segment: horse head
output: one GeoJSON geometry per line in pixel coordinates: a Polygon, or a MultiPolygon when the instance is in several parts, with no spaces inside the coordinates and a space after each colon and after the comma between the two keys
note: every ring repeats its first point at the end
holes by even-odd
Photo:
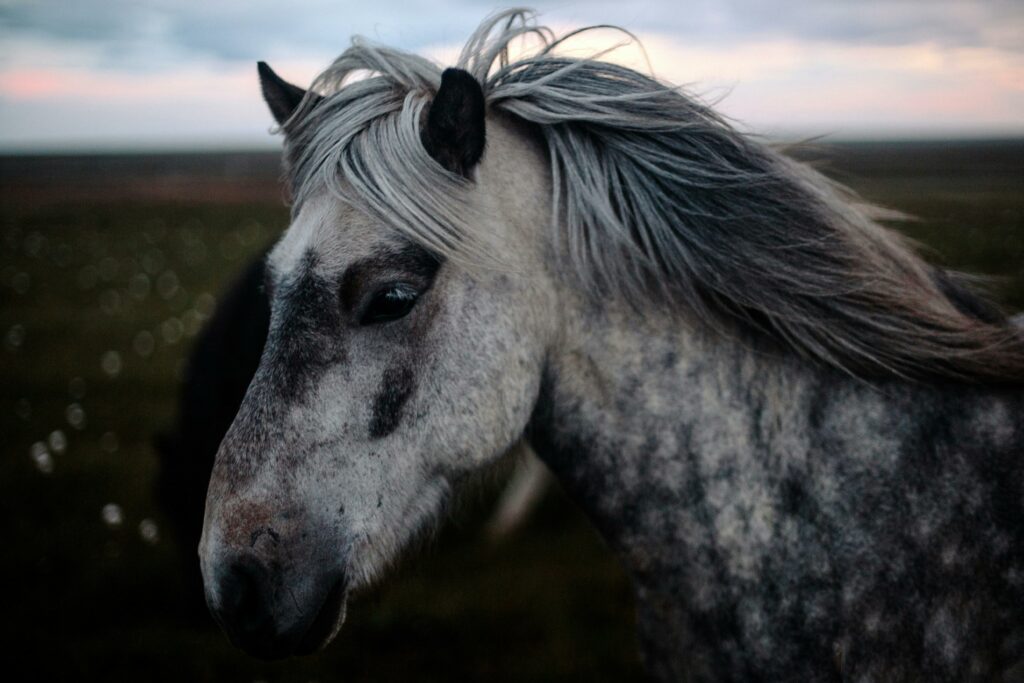
{"type": "MultiPolygon", "coordinates": [[[[541,268],[471,269],[399,234],[367,206],[344,199],[327,187],[316,187],[297,206],[290,227],[267,258],[267,285],[272,308],[270,330],[258,371],[219,450],[209,488],[200,554],[208,605],[234,643],[259,656],[272,657],[313,651],[330,640],[343,622],[347,595],[371,582],[407,544],[438,517],[453,487],[468,473],[500,458],[522,435],[537,396],[546,345],[552,336],[549,287],[541,268]]],[[[465,70],[447,70],[422,117],[416,150],[443,181],[436,191],[458,193],[460,203],[485,225],[497,249],[522,253],[521,241],[545,222],[550,211],[539,152],[505,123],[487,121],[480,86],[465,70]]],[[[318,131],[301,130],[295,116],[305,116],[300,104],[313,98],[260,65],[264,96],[285,132],[288,155],[318,131]]],[[[388,150],[364,149],[362,163],[377,163],[368,157],[388,150]]]]}

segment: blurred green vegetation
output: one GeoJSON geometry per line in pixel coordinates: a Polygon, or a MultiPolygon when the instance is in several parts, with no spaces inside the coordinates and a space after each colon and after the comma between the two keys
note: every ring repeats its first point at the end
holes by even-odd
{"type": "MultiPolygon", "coordinates": [[[[630,593],[623,574],[583,517],[557,489],[550,494],[525,528],[498,545],[483,541],[481,524],[497,486],[482,486],[427,548],[410,557],[385,585],[357,601],[338,640],[314,658],[264,664],[233,650],[213,624],[190,611],[176,563],[177,551],[151,495],[156,468],[151,437],[171,422],[180,374],[189,343],[229,280],[287,224],[273,160],[255,155],[242,172],[222,159],[182,157],[123,159],[4,159],[0,164],[0,526],[3,532],[2,657],[19,670],[18,679],[265,680],[629,680],[639,678],[630,593]]],[[[1024,309],[1024,142],[846,145],[800,155],[829,161],[825,169],[872,200],[919,217],[897,226],[928,246],[931,259],[951,267],[997,276],[991,290],[1010,310],[1024,309]]]]}

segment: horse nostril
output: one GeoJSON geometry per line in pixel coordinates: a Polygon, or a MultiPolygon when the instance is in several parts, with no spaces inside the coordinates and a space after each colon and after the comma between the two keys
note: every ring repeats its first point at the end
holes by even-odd
{"type": "Polygon", "coordinates": [[[239,558],[229,564],[222,574],[219,582],[220,602],[218,611],[220,619],[229,633],[235,633],[244,637],[252,637],[263,631],[272,630],[271,595],[268,572],[259,562],[252,558],[239,558]]]}

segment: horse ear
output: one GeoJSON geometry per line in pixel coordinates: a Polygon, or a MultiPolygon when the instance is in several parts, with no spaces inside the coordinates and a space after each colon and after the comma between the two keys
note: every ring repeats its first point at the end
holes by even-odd
{"type": "Polygon", "coordinates": [[[449,68],[443,72],[440,86],[429,109],[421,138],[428,153],[446,168],[455,173],[466,176],[479,161],[483,153],[485,144],[485,103],[483,91],[478,81],[469,73],[461,69],[449,68]]]}
{"type": "Polygon", "coordinates": [[[263,96],[270,109],[272,114],[279,125],[283,125],[293,114],[304,97],[307,91],[284,80],[279,76],[264,62],[260,61],[257,65],[263,96]]]}

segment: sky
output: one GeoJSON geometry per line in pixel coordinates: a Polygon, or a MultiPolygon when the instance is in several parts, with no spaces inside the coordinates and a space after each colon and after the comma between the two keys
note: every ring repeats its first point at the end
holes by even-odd
{"type": "MultiPolygon", "coordinates": [[[[473,0],[393,1],[285,0],[0,0],[0,151],[272,148],[280,143],[270,132],[272,121],[260,98],[255,62],[263,58],[293,83],[305,85],[347,46],[355,34],[449,63],[479,20],[502,5],[473,0]]],[[[709,99],[744,129],[778,138],[848,139],[1024,136],[1024,0],[776,0],[645,0],[597,2],[535,2],[542,22],[560,31],[595,23],[620,25],[640,37],[655,75],[709,99]]],[[[581,56],[619,40],[606,32],[572,45],[581,56]]],[[[613,58],[641,69],[648,69],[638,49],[625,47],[613,58]]]]}

